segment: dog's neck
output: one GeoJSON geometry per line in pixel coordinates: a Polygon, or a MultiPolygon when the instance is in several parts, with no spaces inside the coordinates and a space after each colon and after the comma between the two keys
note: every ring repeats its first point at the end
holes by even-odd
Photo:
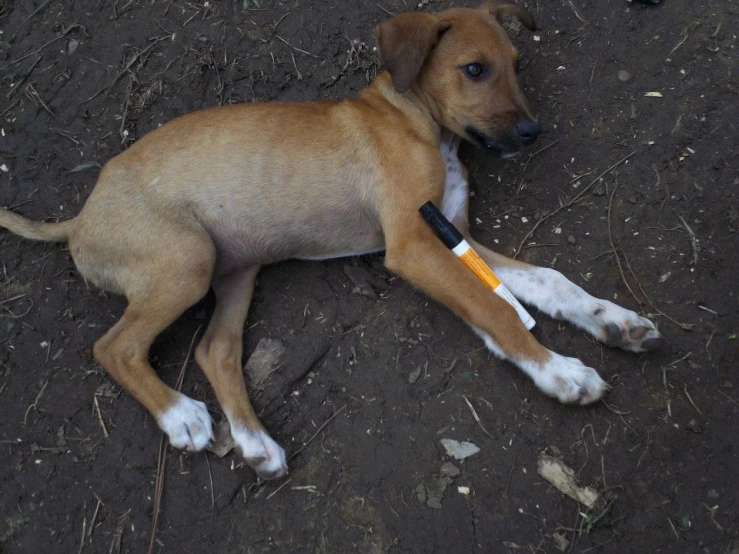
{"type": "Polygon", "coordinates": [[[366,95],[376,94],[395,107],[413,116],[416,121],[431,131],[438,141],[441,142],[444,129],[439,122],[440,118],[437,106],[419,87],[415,86],[403,93],[398,92],[393,86],[391,77],[388,72],[382,71],[361,94],[366,95]]]}

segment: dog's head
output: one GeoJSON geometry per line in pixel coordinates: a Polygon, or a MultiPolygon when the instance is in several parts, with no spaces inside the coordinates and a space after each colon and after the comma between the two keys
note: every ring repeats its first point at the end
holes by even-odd
{"type": "Polygon", "coordinates": [[[506,16],[515,16],[530,30],[536,30],[534,19],[528,11],[511,4],[500,4],[490,1],[475,9],[452,9],[436,14],[418,12],[401,14],[375,28],[375,34],[381,59],[392,79],[394,88],[400,93],[412,91],[428,105],[440,125],[502,157],[514,156],[523,146],[531,145],[542,131],[534,119],[520,85],[517,72],[519,54],[499,22],[506,16]]]}

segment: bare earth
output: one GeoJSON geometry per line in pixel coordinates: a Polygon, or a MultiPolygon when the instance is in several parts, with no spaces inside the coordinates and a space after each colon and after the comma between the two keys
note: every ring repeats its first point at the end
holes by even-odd
{"type": "MultiPolygon", "coordinates": [[[[523,243],[521,259],[556,268],[589,291],[654,317],[668,344],[655,353],[637,356],[600,346],[576,330],[539,315],[534,333],[547,347],[593,365],[614,388],[605,401],[589,408],[566,408],[543,396],[513,367],[490,356],[463,322],[384,270],[381,255],[319,263],[288,262],[262,271],[244,339],[247,354],[265,337],[281,340],[286,349],[280,367],[254,401],[266,426],[291,455],[310,443],[292,459],[289,480],[260,484],[238,458],[168,451],[164,489],[154,552],[484,553],[503,552],[570,552],[739,553],[739,463],[738,172],[737,3],[724,0],[664,0],[658,8],[613,1],[526,1],[542,31],[512,31],[525,57],[521,75],[546,133],[515,161],[498,161],[469,146],[462,147],[475,193],[471,217],[476,238],[510,255],[523,243]],[[601,496],[592,509],[573,501],[537,475],[537,459],[544,450],[574,469],[579,485],[590,486],[601,496]],[[451,460],[439,441],[445,438],[474,443],[481,451],[463,461],[451,460]],[[605,170],[635,152],[576,201],[550,217],[605,170]]],[[[36,219],[66,219],[78,213],[103,163],[155,126],[198,108],[232,102],[337,98],[355,94],[378,70],[370,28],[382,19],[417,6],[403,1],[148,0],[83,1],[0,0],[0,203],[36,219]]],[[[91,345],[122,313],[123,299],[89,289],[76,272],[64,246],[36,244],[0,232],[0,552],[144,552],[149,543],[160,432],[146,412],[109,380],[92,359],[91,345]]],[[[210,297],[187,313],[154,344],[153,362],[167,382],[174,383],[195,332],[206,324],[213,305],[210,297]]],[[[182,388],[221,417],[210,387],[191,361],[182,388]]],[[[436,11],[454,4],[431,0],[420,9],[436,11]]]]}

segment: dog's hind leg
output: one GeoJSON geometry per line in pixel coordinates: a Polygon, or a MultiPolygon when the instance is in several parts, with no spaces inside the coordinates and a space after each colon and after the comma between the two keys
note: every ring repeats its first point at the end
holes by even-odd
{"type": "MultiPolygon", "coordinates": [[[[122,317],[95,345],[93,351],[96,359],[120,385],[130,392],[153,415],[173,446],[195,451],[203,449],[212,438],[212,423],[205,404],[191,399],[167,386],[158,378],[148,361],[149,349],[156,336],[167,327],[188,308],[201,299],[208,291],[215,258],[215,250],[207,235],[169,229],[172,240],[167,241],[168,249],[152,248],[149,240],[138,243],[131,241],[125,242],[129,247],[138,246],[134,251],[129,249],[129,265],[118,267],[119,285],[127,296],[129,304],[122,317]]],[[[166,235],[168,229],[162,227],[159,239],[166,235]]]]}
{"type": "Polygon", "coordinates": [[[216,307],[205,335],[196,350],[195,357],[209,380],[228,419],[234,441],[240,453],[259,476],[264,479],[272,479],[284,476],[287,472],[287,468],[284,451],[267,433],[255,414],[248,397],[242,369],[242,335],[259,267],[248,268],[225,276],[214,277],[212,285],[216,295],[216,307]]]}

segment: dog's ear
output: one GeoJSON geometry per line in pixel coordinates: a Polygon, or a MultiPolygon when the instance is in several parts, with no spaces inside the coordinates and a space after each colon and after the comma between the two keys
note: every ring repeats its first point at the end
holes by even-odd
{"type": "Polygon", "coordinates": [[[420,12],[413,12],[400,14],[374,28],[374,35],[377,43],[381,61],[391,76],[394,87],[398,92],[403,93],[410,89],[418,76],[430,52],[438,42],[443,33],[452,25],[431,14],[420,12]]]}
{"type": "Polygon", "coordinates": [[[536,31],[537,29],[534,18],[530,12],[514,4],[501,4],[493,0],[489,0],[481,5],[478,9],[490,13],[497,21],[502,23],[503,19],[510,16],[517,17],[525,27],[532,31],[536,31]]]}

